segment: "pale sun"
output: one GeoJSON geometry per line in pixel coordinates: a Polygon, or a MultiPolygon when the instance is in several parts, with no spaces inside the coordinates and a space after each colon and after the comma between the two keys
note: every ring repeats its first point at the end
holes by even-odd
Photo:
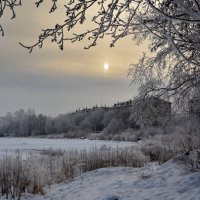
{"type": "Polygon", "coordinates": [[[108,63],[105,63],[104,66],[104,70],[107,71],[108,71],[109,67],[108,63]]]}

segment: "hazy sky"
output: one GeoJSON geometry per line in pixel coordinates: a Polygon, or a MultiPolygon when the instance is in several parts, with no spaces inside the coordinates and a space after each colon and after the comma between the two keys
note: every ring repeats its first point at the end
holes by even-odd
{"type": "Polygon", "coordinates": [[[87,41],[75,44],[65,43],[65,47],[64,51],[60,51],[56,45],[49,42],[45,44],[42,49],[36,49],[30,54],[17,43],[20,42],[27,44],[33,44],[40,32],[42,28],[48,27],[58,22],[62,23],[64,14],[62,7],[53,14],[48,15],[49,7],[48,3],[44,4],[38,9],[35,8],[34,1],[24,1],[23,6],[17,9],[17,18],[11,21],[9,12],[1,18],[1,22],[5,30],[5,37],[0,37],[0,115],[4,115],[9,111],[14,111],[20,108],[35,108],[36,112],[53,115],[69,112],[81,107],[97,105],[111,105],[116,102],[128,100],[134,96],[137,91],[137,87],[133,85],[129,85],[130,81],[127,77],[127,71],[130,64],[136,62],[145,50],[145,45],[139,47],[129,38],[123,39],[113,48],[109,48],[109,39],[99,41],[97,46],[89,50],[84,50],[83,48],[87,41]],[[107,72],[104,71],[103,66],[106,61],[110,67],[107,72]]]}

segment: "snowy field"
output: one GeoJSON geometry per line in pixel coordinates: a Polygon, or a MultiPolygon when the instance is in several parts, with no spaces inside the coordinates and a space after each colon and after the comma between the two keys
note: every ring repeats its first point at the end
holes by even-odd
{"type": "MultiPolygon", "coordinates": [[[[157,163],[147,163],[143,168],[116,167],[100,168],[100,169],[87,172],[75,177],[72,182],[64,182],[57,184],[53,184],[48,186],[44,186],[44,195],[33,195],[29,193],[23,193],[21,200],[200,200],[200,171],[191,173],[191,166],[186,165],[183,161],[180,160],[181,156],[186,156],[186,154],[182,154],[161,165],[157,163]]],[[[0,138],[0,155],[4,155],[6,152],[10,154],[14,153],[18,149],[25,155],[29,152],[39,152],[40,150],[52,148],[52,149],[75,150],[80,150],[84,149],[89,150],[92,148],[101,148],[102,146],[113,147],[127,147],[137,145],[137,143],[129,142],[99,141],[98,140],[62,139],[30,138],[0,138]]],[[[192,158],[195,155],[195,151],[188,153],[192,158]]],[[[7,200],[4,195],[0,200],[7,200]]],[[[8,200],[12,200],[11,196],[9,196],[8,200]]],[[[198,165],[198,170],[200,167],[200,162],[198,165]]]]}
{"type": "Polygon", "coordinates": [[[108,147],[126,147],[136,145],[136,143],[130,142],[124,142],[108,141],[94,140],[82,139],[84,140],[78,139],[56,139],[36,138],[0,138],[0,156],[7,154],[12,154],[16,152],[16,150],[18,150],[23,154],[34,152],[36,153],[41,150],[48,149],[52,148],[50,149],[57,150],[55,149],[69,150],[73,149],[74,150],[82,150],[84,149],[89,150],[92,148],[101,148],[101,147],[106,145],[108,147]]]}
{"type": "MultiPolygon", "coordinates": [[[[46,188],[46,195],[39,195],[23,194],[22,200],[200,200],[200,172],[191,173],[186,170],[183,165],[174,160],[171,160],[160,166],[155,163],[151,163],[144,167],[136,169],[132,168],[116,167],[118,168],[104,168],[83,174],[84,175],[78,177],[73,181],[69,183],[62,183],[46,188]]],[[[5,200],[5,197],[1,197],[0,200],[5,200]]]]}

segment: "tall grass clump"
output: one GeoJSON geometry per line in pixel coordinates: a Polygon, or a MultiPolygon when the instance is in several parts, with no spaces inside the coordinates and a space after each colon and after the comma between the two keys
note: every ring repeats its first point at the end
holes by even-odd
{"type": "Polygon", "coordinates": [[[22,193],[25,192],[26,188],[29,187],[30,183],[29,173],[27,165],[26,165],[22,159],[21,155],[18,153],[17,152],[16,156],[5,156],[1,159],[0,160],[0,191],[2,196],[5,195],[7,199],[9,195],[13,198],[18,197],[19,200],[20,198],[22,193]]]}

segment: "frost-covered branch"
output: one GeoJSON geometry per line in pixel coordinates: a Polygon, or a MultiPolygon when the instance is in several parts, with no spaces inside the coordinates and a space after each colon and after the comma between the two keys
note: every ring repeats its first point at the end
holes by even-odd
{"type": "MultiPolygon", "coordinates": [[[[139,44],[145,40],[149,40],[149,50],[155,55],[150,58],[144,57],[136,64],[131,65],[129,74],[132,78],[133,82],[140,82],[141,85],[146,85],[146,89],[149,90],[147,86],[149,82],[154,82],[152,91],[157,91],[158,96],[171,95],[183,96],[199,84],[200,78],[200,2],[196,0],[105,0],[71,0],[67,3],[63,3],[66,10],[66,15],[64,20],[53,27],[43,30],[35,44],[29,46],[19,43],[31,52],[37,47],[42,48],[44,43],[48,39],[57,44],[62,51],[67,41],[76,42],[86,39],[89,43],[85,48],[90,48],[96,45],[99,40],[109,36],[111,39],[110,46],[113,47],[117,41],[129,35],[139,44]],[[75,32],[75,27],[81,27],[82,32],[75,32]],[[84,23],[91,29],[84,29],[84,23]],[[94,9],[96,14],[90,15],[94,9]],[[163,92],[164,87],[167,92],[163,92]]],[[[58,6],[58,1],[52,0],[52,6],[49,12],[54,12],[58,6]]],[[[43,0],[39,0],[35,2],[37,7],[43,3],[43,0]]],[[[0,25],[0,31],[3,36],[3,31],[0,25]]],[[[7,5],[12,11],[14,7],[7,5]]],[[[3,2],[15,2],[13,1],[0,1],[3,2]]]]}
{"type": "MultiPolygon", "coordinates": [[[[22,3],[21,0],[0,0],[0,20],[1,18],[7,10],[10,10],[12,14],[11,15],[11,19],[14,19],[16,16],[15,8],[18,6],[21,6],[22,3]]],[[[0,23],[0,32],[2,36],[4,36],[4,32],[3,28],[1,24],[1,21],[0,23]]]]}

